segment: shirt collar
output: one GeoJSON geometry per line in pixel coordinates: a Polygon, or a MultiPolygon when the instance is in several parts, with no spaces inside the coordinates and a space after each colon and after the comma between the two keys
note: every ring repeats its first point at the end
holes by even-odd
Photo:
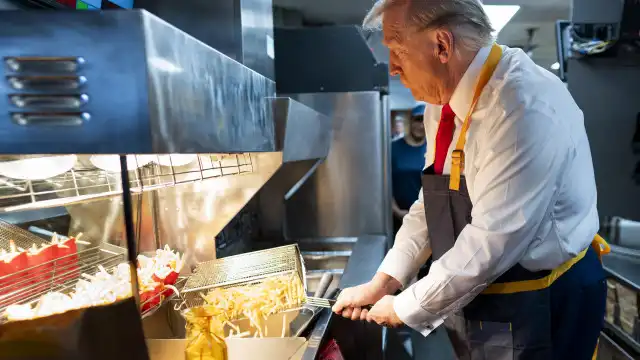
{"type": "Polygon", "coordinates": [[[474,90],[475,84],[485,62],[488,57],[492,47],[488,46],[480,49],[474,59],[471,63],[456,87],[449,103],[457,118],[464,120],[473,100],[474,90]]]}

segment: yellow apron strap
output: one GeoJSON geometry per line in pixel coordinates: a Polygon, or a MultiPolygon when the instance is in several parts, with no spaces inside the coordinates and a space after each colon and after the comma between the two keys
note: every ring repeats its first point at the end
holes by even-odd
{"type": "MultiPolygon", "coordinates": [[[[585,249],[575,257],[565,262],[555,269],[548,275],[540,279],[502,283],[495,283],[488,286],[481,294],[508,294],[522,292],[541,290],[550,286],[561,276],[585,256],[588,249],[585,249]]],[[[591,246],[598,255],[601,261],[601,256],[610,252],[610,248],[606,241],[599,235],[596,235],[592,241],[591,246]]]]}
{"type": "Polygon", "coordinates": [[[455,149],[452,154],[452,161],[450,175],[450,181],[449,190],[459,191],[461,175],[464,170],[464,148],[466,140],[466,134],[471,122],[471,118],[481,94],[484,88],[490,79],[498,65],[502,55],[502,48],[498,45],[494,43],[490,53],[484,64],[475,87],[473,100],[463,123],[455,149]]]}
{"type": "Polygon", "coordinates": [[[599,338],[598,340],[592,357],[592,360],[597,360],[598,349],[599,345],[599,338]]]}
{"type": "Polygon", "coordinates": [[[599,258],[601,262],[602,260],[602,255],[606,255],[607,254],[611,251],[610,247],[604,238],[603,238],[598,234],[597,233],[591,244],[599,258]]]}

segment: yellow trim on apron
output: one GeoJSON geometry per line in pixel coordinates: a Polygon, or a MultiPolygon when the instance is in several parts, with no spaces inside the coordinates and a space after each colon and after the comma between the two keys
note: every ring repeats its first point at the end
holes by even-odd
{"type": "MultiPolygon", "coordinates": [[[[463,123],[455,149],[452,153],[452,161],[451,165],[449,189],[455,191],[459,191],[461,178],[465,164],[465,157],[464,150],[467,132],[471,122],[471,118],[482,92],[497,67],[502,56],[502,49],[499,45],[494,44],[488,57],[482,69],[477,83],[474,90],[473,101],[463,123]]],[[[585,256],[588,249],[585,249],[576,256],[551,271],[549,275],[541,279],[503,283],[496,283],[492,284],[484,290],[482,294],[508,294],[529,291],[541,290],[550,286],[561,276],[585,256]]],[[[590,246],[595,250],[601,262],[601,256],[610,252],[610,248],[606,241],[599,235],[596,234],[590,246]]]]}
{"type": "Polygon", "coordinates": [[[466,135],[471,122],[471,116],[473,113],[483,90],[493,74],[499,63],[502,56],[502,49],[499,45],[494,44],[488,57],[482,68],[479,78],[474,90],[473,101],[463,123],[455,149],[452,153],[452,159],[450,175],[450,181],[449,190],[459,191],[461,175],[464,170],[465,163],[464,148],[466,141],[466,135]]]}
{"type": "MultiPolygon", "coordinates": [[[[502,283],[496,283],[492,284],[485,289],[481,294],[507,294],[539,290],[547,288],[555,281],[585,256],[588,249],[585,249],[575,257],[562,264],[558,267],[552,270],[550,274],[540,279],[502,283]]],[[[610,252],[610,248],[607,243],[600,235],[596,234],[591,244],[591,246],[601,260],[601,256],[610,252]]]]}

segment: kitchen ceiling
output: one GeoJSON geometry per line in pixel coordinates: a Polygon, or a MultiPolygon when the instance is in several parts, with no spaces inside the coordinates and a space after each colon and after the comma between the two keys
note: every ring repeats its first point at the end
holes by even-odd
{"type": "MultiPolygon", "coordinates": [[[[555,22],[558,20],[569,19],[571,0],[484,0],[485,5],[520,5],[520,10],[507,25],[503,28],[498,37],[498,42],[505,45],[516,46],[524,46],[528,44],[528,29],[536,29],[532,43],[537,46],[533,51],[533,59],[540,65],[547,68],[556,61],[555,34],[555,22]]],[[[299,11],[307,21],[330,24],[360,24],[367,11],[373,4],[372,0],[275,0],[273,5],[299,11]]],[[[392,108],[410,107],[413,103],[408,92],[398,81],[392,81],[391,87],[392,97],[392,108]]],[[[385,50],[379,45],[379,37],[373,36],[370,40],[371,44],[379,58],[386,59],[385,50]]]]}

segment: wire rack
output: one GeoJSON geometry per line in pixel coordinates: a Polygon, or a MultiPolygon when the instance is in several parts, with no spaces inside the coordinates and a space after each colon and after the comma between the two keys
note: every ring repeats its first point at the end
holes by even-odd
{"type": "MultiPolygon", "coordinates": [[[[73,169],[61,175],[42,180],[17,180],[0,175],[0,210],[5,212],[61,206],[115,196],[121,194],[121,172],[101,170],[82,157],[80,157],[73,169]]],[[[156,155],[132,156],[128,167],[136,169],[130,171],[131,191],[138,193],[213,178],[254,172],[251,154],[202,154],[192,156],[191,161],[185,165],[184,161],[175,165],[174,158],[167,155],[156,155]]],[[[183,159],[186,155],[177,155],[183,159]]]]}
{"type": "Polygon", "coordinates": [[[183,309],[203,305],[203,300],[200,294],[210,289],[218,287],[245,286],[259,283],[270,277],[292,274],[297,274],[302,282],[306,292],[306,273],[302,256],[297,245],[289,245],[280,247],[237,255],[201,263],[196,268],[193,273],[187,280],[181,292],[183,299],[183,309]]]}
{"type": "Polygon", "coordinates": [[[4,276],[0,278],[0,313],[4,312],[7,307],[14,304],[23,304],[36,301],[46,293],[54,291],[63,293],[72,290],[81,274],[95,275],[99,270],[97,266],[102,266],[106,269],[112,268],[125,261],[125,249],[105,244],[101,247],[92,247],[80,250],[76,254],[72,254],[4,276]]]}
{"type": "Polygon", "coordinates": [[[34,244],[39,247],[41,245],[47,243],[47,241],[21,228],[1,220],[0,221],[0,249],[8,251],[10,250],[10,241],[13,241],[16,247],[24,249],[28,249],[34,244]]]}

